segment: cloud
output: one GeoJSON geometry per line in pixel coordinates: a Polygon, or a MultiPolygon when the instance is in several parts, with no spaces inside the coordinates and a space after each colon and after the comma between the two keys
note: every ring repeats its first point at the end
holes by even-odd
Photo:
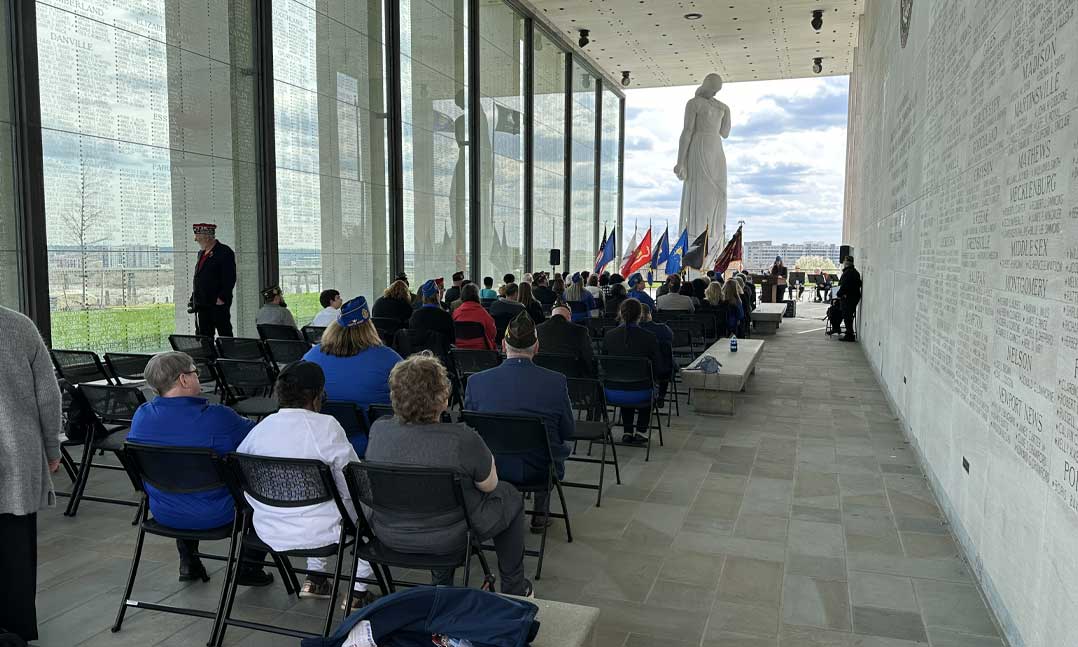
{"type": "MultiPolygon", "coordinates": [[[[779,242],[802,242],[806,240],[840,241],[843,209],[848,81],[844,76],[777,81],[727,84],[718,97],[731,108],[732,136],[723,142],[728,165],[728,233],[735,229],[739,220],[744,220],[746,239],[769,239],[779,242]]],[[[693,96],[694,87],[629,90],[626,109],[625,228],[630,231],[634,226],[678,229],[682,184],[672,173],[677,157],[684,103],[693,96]]]]}

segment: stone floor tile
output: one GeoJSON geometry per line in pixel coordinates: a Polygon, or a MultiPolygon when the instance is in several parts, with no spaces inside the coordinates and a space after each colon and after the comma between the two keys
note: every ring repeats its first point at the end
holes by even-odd
{"type": "Polygon", "coordinates": [[[872,607],[918,613],[920,611],[914,592],[913,583],[911,578],[858,571],[849,571],[849,584],[852,604],[855,606],[872,607]]]}
{"type": "Polygon", "coordinates": [[[936,647],[1004,647],[1004,642],[997,636],[980,636],[968,634],[938,627],[929,627],[927,631],[931,646],[936,647]]]}
{"type": "Polygon", "coordinates": [[[842,631],[849,631],[851,627],[849,595],[847,584],[841,581],[823,580],[799,575],[787,574],[784,581],[782,608],[783,623],[825,628],[842,631]]]}
{"type": "Polygon", "coordinates": [[[709,621],[705,641],[718,641],[721,635],[732,633],[769,637],[777,637],[779,628],[778,609],[773,607],[760,606],[732,603],[719,600],[715,602],[709,621]]]}
{"type": "Polygon", "coordinates": [[[711,608],[715,595],[715,586],[698,586],[675,581],[659,579],[655,581],[645,600],[645,605],[650,606],[691,611],[706,611],[711,608]]]}
{"type": "Polygon", "coordinates": [[[800,505],[795,503],[792,508],[791,518],[806,521],[837,524],[842,522],[842,516],[837,500],[833,508],[829,507],[819,507],[818,504],[810,505],[800,505]]]}
{"type": "Polygon", "coordinates": [[[795,519],[790,521],[788,544],[790,550],[804,554],[828,557],[843,557],[845,553],[845,544],[842,525],[805,521],[795,519]]]}
{"type": "Polygon", "coordinates": [[[716,555],[678,551],[669,551],[660,569],[659,576],[660,580],[674,581],[696,586],[709,588],[713,590],[717,588],[724,560],[723,555],[716,555]]]}
{"type": "Polygon", "coordinates": [[[785,541],[787,534],[788,519],[784,517],[752,514],[743,514],[738,517],[735,527],[734,536],[755,539],[778,541],[785,541]]]}
{"type": "Polygon", "coordinates": [[[960,553],[958,547],[948,534],[928,534],[909,532],[902,532],[901,537],[903,546],[908,557],[917,558],[936,558],[959,557],[960,553]]]}
{"type": "Polygon", "coordinates": [[[927,635],[921,615],[916,612],[911,612],[860,606],[854,605],[853,610],[853,628],[855,633],[893,638],[910,641],[923,643],[927,642],[927,635]]]}
{"type": "Polygon", "coordinates": [[[802,575],[824,580],[832,580],[843,581],[847,580],[846,559],[840,558],[822,557],[791,552],[787,554],[786,571],[789,574],[802,575]]]}
{"type": "Polygon", "coordinates": [[[978,635],[991,636],[999,635],[995,624],[978,591],[973,585],[922,579],[914,579],[914,585],[926,626],[941,628],[978,635]]]}
{"type": "Polygon", "coordinates": [[[718,599],[722,601],[779,608],[782,593],[783,563],[738,557],[727,557],[719,584],[718,599]]]}

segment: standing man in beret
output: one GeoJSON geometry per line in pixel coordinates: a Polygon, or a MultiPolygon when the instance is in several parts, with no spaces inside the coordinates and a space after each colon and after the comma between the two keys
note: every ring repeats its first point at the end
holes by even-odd
{"type": "Polygon", "coordinates": [[[193,279],[193,290],[189,304],[189,311],[196,315],[196,334],[210,336],[217,335],[227,337],[234,336],[230,310],[237,276],[235,256],[233,250],[215,238],[216,225],[211,223],[193,224],[194,238],[200,249],[193,279]]]}

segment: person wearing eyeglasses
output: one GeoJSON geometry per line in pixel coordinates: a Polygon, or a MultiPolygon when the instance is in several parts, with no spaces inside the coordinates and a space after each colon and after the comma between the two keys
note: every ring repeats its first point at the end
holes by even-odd
{"type": "MultiPolygon", "coordinates": [[[[133,417],[127,441],[154,445],[211,449],[219,456],[235,451],[254,426],[254,422],[241,416],[227,406],[211,403],[203,396],[197,369],[191,357],[185,353],[172,351],[156,354],[146,365],[144,376],[149,386],[158,394],[156,398],[140,406],[133,417]]],[[[145,486],[152,517],[162,525],[185,530],[204,530],[232,523],[235,510],[234,500],[226,487],[203,492],[181,494],[160,492],[147,482],[145,486]]],[[[198,555],[198,541],[177,539],[177,547],[180,558],[179,581],[209,580],[208,575],[198,555]]],[[[261,568],[246,565],[262,561],[264,552],[251,551],[245,554],[245,566],[238,575],[240,586],[264,586],[273,582],[273,576],[261,568]]]]}

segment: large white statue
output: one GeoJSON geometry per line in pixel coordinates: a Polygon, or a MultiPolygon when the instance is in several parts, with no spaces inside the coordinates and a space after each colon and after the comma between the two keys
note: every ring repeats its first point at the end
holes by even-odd
{"type": "Polygon", "coordinates": [[[721,75],[713,73],[708,75],[686,106],[683,130],[679,142],[678,160],[673,172],[684,182],[680,214],[680,227],[688,229],[690,241],[708,226],[709,256],[713,257],[725,240],[725,227],[727,212],[727,173],[726,160],[721,140],[729,136],[731,127],[729,107],[714,97],[723,85],[721,75]]]}

